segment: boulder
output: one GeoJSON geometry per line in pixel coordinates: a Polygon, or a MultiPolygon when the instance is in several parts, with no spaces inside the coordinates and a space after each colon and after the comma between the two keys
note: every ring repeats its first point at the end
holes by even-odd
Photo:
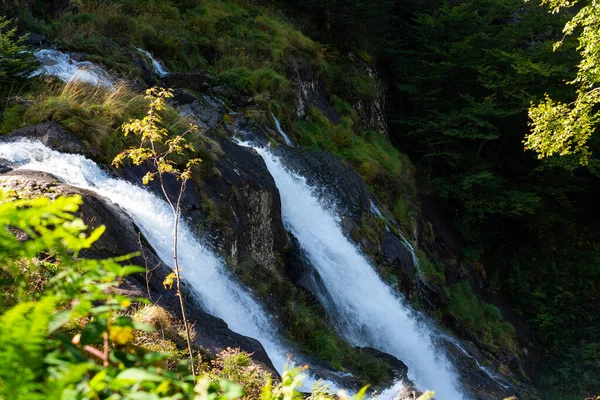
{"type": "Polygon", "coordinates": [[[41,47],[48,43],[48,39],[43,35],[33,32],[29,32],[26,41],[25,39],[25,44],[32,46],[41,47]]]}
{"type": "Polygon", "coordinates": [[[223,105],[219,100],[212,96],[204,94],[197,96],[183,89],[175,90],[173,102],[178,107],[182,114],[191,118],[196,125],[204,131],[218,128],[221,124],[225,113],[225,109],[223,105]]]}
{"type": "Polygon", "coordinates": [[[3,135],[1,139],[4,142],[11,142],[26,139],[35,140],[39,141],[51,149],[67,153],[80,154],[93,158],[100,156],[99,151],[87,145],[75,136],[63,129],[61,125],[55,122],[46,122],[35,125],[26,127],[18,130],[7,135],[3,135]]]}
{"type": "Polygon", "coordinates": [[[175,72],[162,77],[162,79],[165,85],[170,88],[177,88],[188,89],[197,92],[204,92],[209,89],[214,79],[211,75],[200,72],[189,72],[185,73],[175,72]]]}
{"type": "Polygon", "coordinates": [[[368,354],[387,363],[391,367],[394,374],[396,378],[404,380],[410,382],[407,375],[408,371],[408,367],[401,361],[395,357],[387,353],[385,353],[376,349],[368,347],[360,348],[362,347],[357,347],[357,350],[368,354]]]}

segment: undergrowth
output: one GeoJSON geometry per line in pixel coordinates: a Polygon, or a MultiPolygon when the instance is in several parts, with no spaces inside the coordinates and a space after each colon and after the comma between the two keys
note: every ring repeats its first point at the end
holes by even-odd
{"type": "Polygon", "coordinates": [[[450,314],[459,320],[473,333],[481,338],[481,342],[487,344],[493,349],[504,349],[512,352],[516,354],[518,350],[515,337],[515,330],[513,326],[502,318],[501,311],[496,307],[483,301],[479,300],[472,290],[467,281],[462,280],[448,287],[449,297],[449,305],[448,310],[450,314]]]}

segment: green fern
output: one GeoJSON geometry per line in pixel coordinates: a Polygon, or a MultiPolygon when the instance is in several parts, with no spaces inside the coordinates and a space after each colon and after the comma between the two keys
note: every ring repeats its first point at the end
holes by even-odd
{"type": "Polygon", "coordinates": [[[48,297],[36,303],[30,302],[18,304],[0,316],[0,398],[15,400],[32,400],[45,398],[43,380],[44,370],[44,357],[48,345],[52,343],[48,341],[48,327],[51,320],[56,302],[53,297],[48,297]]]}

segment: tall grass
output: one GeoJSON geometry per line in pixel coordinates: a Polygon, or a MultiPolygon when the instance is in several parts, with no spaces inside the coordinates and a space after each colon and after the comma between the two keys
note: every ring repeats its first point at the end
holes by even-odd
{"type": "Polygon", "coordinates": [[[69,131],[77,135],[94,147],[99,149],[108,156],[116,151],[114,132],[119,129],[122,124],[134,115],[143,115],[147,102],[142,95],[136,93],[124,82],[117,83],[113,88],[92,85],[82,81],[75,76],[64,85],[52,86],[43,94],[39,96],[23,115],[23,120],[30,124],[49,121],[59,122],[69,131]]]}
{"type": "MultiPolygon", "coordinates": [[[[4,118],[0,127],[5,133],[14,128],[45,122],[58,122],[68,131],[78,136],[92,147],[100,150],[102,161],[110,161],[125,148],[133,145],[132,138],[123,136],[120,126],[132,119],[144,117],[149,101],[124,81],[117,82],[113,87],[96,86],[82,81],[75,76],[65,84],[58,82],[48,83],[46,88],[31,99],[28,106],[20,105],[11,106],[4,113],[4,118]]],[[[219,147],[207,138],[199,131],[195,131],[186,136],[196,151],[195,155],[205,161],[198,171],[202,173],[211,170],[219,152],[219,147]]],[[[164,127],[174,135],[183,133],[189,129],[189,120],[169,105],[165,110],[161,111],[164,127]]]]}

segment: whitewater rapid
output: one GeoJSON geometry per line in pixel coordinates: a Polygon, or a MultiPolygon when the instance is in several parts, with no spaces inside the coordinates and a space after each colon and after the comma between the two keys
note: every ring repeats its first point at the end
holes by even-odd
{"type": "MultiPolygon", "coordinates": [[[[157,254],[163,262],[172,263],[172,242],[173,216],[171,210],[165,201],[147,190],[123,180],[112,178],[94,162],[80,155],[66,154],[51,150],[39,142],[22,141],[11,143],[0,143],[0,159],[8,160],[17,169],[32,170],[50,173],[69,185],[92,191],[120,206],[129,214],[157,254]]],[[[284,370],[290,350],[281,343],[274,328],[275,324],[264,310],[253,298],[249,292],[230,276],[221,260],[199,242],[185,222],[181,221],[179,228],[179,261],[183,277],[199,302],[207,312],[224,320],[233,331],[256,339],[263,345],[273,364],[280,373],[284,370]]],[[[305,384],[309,390],[313,381],[307,378],[305,384]]]]}
{"type": "Polygon", "coordinates": [[[67,82],[71,80],[85,82],[93,85],[112,89],[114,86],[109,75],[105,70],[93,63],[88,61],[78,61],[72,58],[71,54],[52,49],[41,49],[34,53],[35,58],[40,62],[41,66],[30,75],[32,77],[40,75],[49,75],[56,76],[63,81],[67,82]]]}
{"type": "MultiPolygon", "coordinates": [[[[433,332],[405,302],[389,286],[385,284],[359,250],[343,233],[338,216],[320,200],[313,187],[309,186],[304,178],[290,171],[267,148],[254,147],[263,158],[279,190],[282,206],[282,214],[286,228],[297,238],[303,250],[322,280],[322,284],[313,286],[322,288],[316,294],[327,310],[339,331],[348,341],[357,346],[372,347],[395,356],[408,366],[409,378],[422,390],[434,390],[438,400],[457,400],[466,398],[459,387],[458,376],[441,347],[436,346],[433,332]]],[[[249,143],[239,143],[245,146],[253,147],[249,143]]]]}

